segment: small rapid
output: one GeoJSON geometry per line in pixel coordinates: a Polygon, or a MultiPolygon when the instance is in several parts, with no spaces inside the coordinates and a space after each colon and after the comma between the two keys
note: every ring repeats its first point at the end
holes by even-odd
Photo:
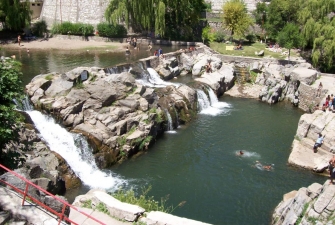
{"type": "Polygon", "coordinates": [[[196,90],[198,99],[199,114],[203,114],[215,116],[220,114],[225,111],[227,111],[226,109],[231,107],[230,104],[223,102],[219,102],[216,95],[215,94],[211,88],[208,88],[209,96],[211,98],[208,98],[208,97],[203,90],[198,89],[196,90]]]}
{"type": "Polygon", "coordinates": [[[152,68],[147,68],[147,71],[144,71],[142,79],[136,79],[138,80],[136,81],[145,86],[154,87],[165,87],[169,85],[172,85],[178,87],[181,85],[176,83],[167,82],[161,79],[158,73],[152,68]]]}
{"type": "Polygon", "coordinates": [[[119,186],[125,184],[125,180],[117,177],[111,172],[106,173],[100,170],[95,163],[92,151],[86,140],[82,135],[69,133],[67,130],[56,124],[53,118],[45,116],[41,112],[33,110],[35,111],[26,111],[30,116],[41,135],[51,150],[56,152],[61,155],[84,184],[92,188],[115,189],[119,186]]]}

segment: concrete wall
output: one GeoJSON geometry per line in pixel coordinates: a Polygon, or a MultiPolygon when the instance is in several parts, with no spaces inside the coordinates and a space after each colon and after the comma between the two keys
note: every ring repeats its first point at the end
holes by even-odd
{"type": "Polygon", "coordinates": [[[59,23],[62,21],[67,21],[75,23],[78,22],[87,23],[95,25],[99,23],[104,21],[104,13],[109,1],[103,0],[44,0],[43,7],[41,14],[41,18],[45,20],[50,27],[55,23],[59,23]]]}

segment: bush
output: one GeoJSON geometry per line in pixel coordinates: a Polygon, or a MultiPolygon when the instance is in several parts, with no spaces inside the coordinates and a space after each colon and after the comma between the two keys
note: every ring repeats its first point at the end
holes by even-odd
{"type": "Polygon", "coordinates": [[[216,31],[214,35],[215,41],[218,42],[223,42],[225,39],[225,35],[223,31],[216,31]]]}
{"type": "Polygon", "coordinates": [[[121,25],[116,25],[105,23],[99,23],[97,26],[97,31],[98,29],[99,36],[106,37],[124,37],[127,35],[127,31],[125,27],[121,25]]]}
{"type": "Polygon", "coordinates": [[[88,24],[78,23],[64,22],[60,24],[54,24],[52,28],[52,33],[54,34],[73,35],[77,35],[88,36],[93,35],[94,31],[94,27],[92,25],[88,24]]]}
{"type": "Polygon", "coordinates": [[[42,37],[45,35],[43,34],[47,32],[47,25],[45,21],[44,20],[40,20],[42,21],[39,21],[34,24],[33,23],[32,29],[31,27],[32,32],[35,36],[42,37]]]}
{"type": "Polygon", "coordinates": [[[249,42],[250,43],[255,42],[256,38],[255,34],[248,34],[246,37],[246,38],[249,42]]]}

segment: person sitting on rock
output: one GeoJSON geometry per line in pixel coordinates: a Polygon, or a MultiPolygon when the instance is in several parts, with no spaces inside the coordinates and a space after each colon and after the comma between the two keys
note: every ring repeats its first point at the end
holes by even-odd
{"type": "Polygon", "coordinates": [[[211,73],[212,72],[212,68],[211,63],[209,60],[205,67],[207,73],[211,73]]]}
{"type": "Polygon", "coordinates": [[[319,136],[313,147],[314,153],[316,153],[319,146],[320,148],[322,144],[324,140],[325,135],[324,137],[323,135],[323,138],[321,133],[319,133],[319,136]]]}
{"type": "Polygon", "coordinates": [[[334,156],[330,159],[328,168],[329,170],[330,180],[330,184],[333,184],[333,180],[335,177],[335,155],[332,155],[334,156]]]}

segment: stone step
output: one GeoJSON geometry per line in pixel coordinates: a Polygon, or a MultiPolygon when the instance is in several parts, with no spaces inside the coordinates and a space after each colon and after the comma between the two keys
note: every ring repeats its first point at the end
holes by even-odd
{"type": "Polygon", "coordinates": [[[6,224],[11,225],[26,225],[27,223],[27,221],[10,221],[6,224]]]}
{"type": "Polygon", "coordinates": [[[2,225],[7,224],[7,223],[10,219],[10,213],[5,211],[0,211],[0,225],[2,225]]]}

